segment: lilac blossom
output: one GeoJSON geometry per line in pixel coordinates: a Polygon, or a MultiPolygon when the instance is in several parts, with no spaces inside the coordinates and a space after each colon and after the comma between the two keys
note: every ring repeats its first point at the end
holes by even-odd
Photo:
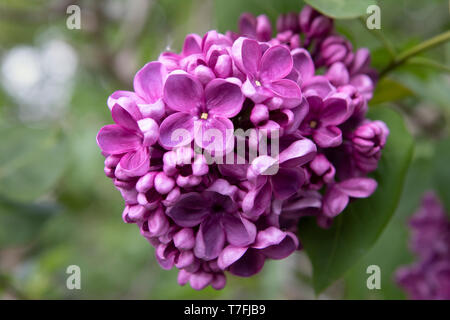
{"type": "Polygon", "coordinates": [[[409,299],[426,300],[450,300],[450,222],[444,208],[436,196],[433,192],[427,192],[423,197],[421,206],[410,220],[411,235],[410,246],[419,259],[413,265],[400,267],[396,272],[396,282],[407,292],[409,299]]]}
{"type": "MultiPolygon", "coordinates": [[[[227,273],[247,278],[261,271],[266,261],[284,259],[302,248],[297,235],[299,222],[306,216],[315,217],[319,227],[328,228],[352,201],[371,196],[377,188],[377,182],[366,174],[376,170],[390,131],[382,121],[366,119],[366,113],[376,82],[376,75],[370,65],[370,52],[362,47],[354,52],[350,42],[333,31],[333,21],[306,5],[300,13],[285,13],[277,21],[277,34],[272,36],[273,29],[267,16],[244,13],[239,20],[239,33],[230,31],[222,34],[212,29],[203,35],[187,34],[180,52],[163,51],[157,61],[147,63],[135,76],[132,91],[115,91],[106,101],[115,124],[104,126],[97,135],[97,142],[105,158],[104,171],[124,198],[123,221],[137,225],[141,234],[155,249],[155,259],[163,269],[178,268],[178,283],[200,290],[208,286],[218,289],[225,287],[227,273]]],[[[445,278],[447,267],[437,262],[432,276],[439,281],[445,278]]],[[[428,240],[428,235],[414,245],[421,249],[428,240]]]]}

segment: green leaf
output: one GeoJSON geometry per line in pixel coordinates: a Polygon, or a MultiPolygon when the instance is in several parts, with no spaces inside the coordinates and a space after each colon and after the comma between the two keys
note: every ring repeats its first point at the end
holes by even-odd
{"type": "Polygon", "coordinates": [[[16,201],[30,201],[40,196],[49,190],[55,183],[62,173],[66,162],[66,147],[63,139],[53,130],[31,129],[17,126],[12,128],[6,127],[0,127],[0,135],[2,139],[0,146],[0,195],[16,201]]]}
{"type": "Polygon", "coordinates": [[[368,6],[376,4],[376,0],[305,0],[305,2],[317,10],[325,15],[338,19],[344,19],[355,18],[366,14],[366,11],[368,6]]]}
{"type": "Polygon", "coordinates": [[[448,138],[441,141],[437,144],[435,151],[435,157],[433,163],[433,179],[435,187],[448,212],[450,212],[450,190],[449,186],[450,178],[450,139],[448,138]]]}
{"type": "Polygon", "coordinates": [[[400,299],[404,298],[404,293],[396,284],[394,280],[394,273],[400,266],[409,264],[413,262],[414,258],[408,246],[409,242],[410,232],[408,228],[408,219],[417,210],[424,192],[431,188],[431,161],[427,158],[422,157],[414,160],[409,171],[405,181],[405,185],[399,205],[394,215],[380,238],[368,254],[361,259],[347,274],[346,279],[346,292],[345,297],[348,299],[400,299]],[[368,290],[366,282],[369,275],[366,272],[368,265],[378,265],[381,270],[381,289],[377,290],[368,290]]]}
{"type": "Polygon", "coordinates": [[[26,244],[37,236],[45,222],[59,210],[58,206],[51,204],[20,204],[0,197],[0,224],[2,227],[2,231],[0,234],[0,247],[5,247],[8,245],[13,245],[26,244]]]}
{"type": "Polygon", "coordinates": [[[370,104],[376,104],[395,101],[414,95],[414,92],[410,89],[397,81],[390,78],[383,78],[377,85],[375,90],[373,99],[370,102],[370,104]]]}
{"type": "Polygon", "coordinates": [[[398,204],[402,190],[404,179],[410,163],[413,149],[413,140],[405,126],[402,117],[396,112],[387,108],[382,107],[371,110],[369,117],[373,119],[379,119],[385,121],[391,131],[377,170],[371,175],[378,181],[378,187],[375,193],[368,199],[359,199],[351,203],[344,212],[336,218],[331,228],[326,230],[319,228],[313,218],[305,219],[299,224],[299,235],[313,266],[313,283],[317,294],[321,292],[336,280],[343,276],[345,272],[363,257],[374,244],[388,223],[398,204]]]}

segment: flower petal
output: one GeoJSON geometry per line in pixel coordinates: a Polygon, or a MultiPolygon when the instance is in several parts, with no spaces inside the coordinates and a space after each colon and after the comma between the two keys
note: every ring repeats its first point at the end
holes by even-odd
{"type": "Polygon", "coordinates": [[[147,102],[152,103],[156,102],[160,98],[162,97],[163,91],[163,87],[164,81],[167,75],[166,69],[162,63],[158,62],[150,62],[137,72],[134,79],[134,91],[147,102]]]}
{"type": "Polygon", "coordinates": [[[247,250],[247,247],[239,247],[231,245],[229,245],[223,249],[218,258],[217,262],[219,267],[223,270],[227,268],[232,264],[238,260],[244,255],[247,250]]]}
{"type": "Polygon", "coordinates": [[[313,132],[313,136],[314,140],[320,147],[325,148],[335,147],[339,146],[342,142],[342,134],[341,130],[337,127],[333,126],[328,126],[330,127],[323,127],[318,129],[313,132]]]}
{"type": "Polygon", "coordinates": [[[222,221],[226,234],[227,241],[231,244],[237,246],[247,246],[251,244],[255,240],[256,234],[256,229],[255,225],[251,222],[245,219],[235,215],[227,214],[222,219],[222,221]]]}
{"type": "Polygon", "coordinates": [[[232,56],[234,61],[236,65],[243,73],[252,77],[256,77],[259,67],[260,60],[262,55],[260,47],[257,41],[255,40],[243,37],[239,37],[234,43],[232,47],[232,56]]]}
{"type": "Polygon", "coordinates": [[[297,48],[291,51],[293,62],[293,66],[300,75],[301,78],[303,82],[313,77],[315,72],[315,69],[313,61],[308,51],[302,48],[297,48]]]}
{"type": "Polygon", "coordinates": [[[277,80],[270,83],[270,88],[272,92],[283,99],[282,106],[286,108],[292,108],[298,106],[302,101],[302,94],[299,86],[294,81],[287,79],[280,79],[282,80],[277,80]]]}
{"type": "Polygon", "coordinates": [[[317,150],[316,146],[310,139],[303,138],[295,141],[291,144],[279,154],[279,160],[280,164],[284,167],[294,167],[301,166],[310,161],[315,157],[317,150]]]}
{"type": "Polygon", "coordinates": [[[205,199],[201,195],[197,193],[191,192],[192,193],[183,194],[175,204],[174,206],[167,210],[167,215],[170,217],[181,227],[192,227],[200,224],[203,220],[208,214],[207,206],[205,204],[205,199]]]}
{"type": "Polygon", "coordinates": [[[349,197],[343,192],[334,186],[328,189],[323,199],[323,206],[322,210],[325,216],[332,218],[336,216],[344,210],[347,205],[349,201],[349,197]]]}
{"type": "Polygon", "coordinates": [[[347,101],[342,95],[342,93],[338,93],[331,96],[324,101],[322,112],[320,120],[322,124],[327,125],[339,125],[349,118],[352,114],[352,110],[349,105],[347,101]]]}
{"type": "Polygon", "coordinates": [[[202,40],[200,36],[196,34],[188,34],[185,39],[183,46],[182,52],[183,56],[187,56],[189,55],[202,53],[201,44],[202,40]]]}
{"type": "Polygon", "coordinates": [[[302,85],[302,92],[307,96],[311,94],[317,95],[321,97],[323,99],[329,95],[329,94],[335,90],[335,89],[331,84],[326,77],[322,76],[315,76],[305,81],[302,85]]]}
{"type": "Polygon", "coordinates": [[[202,102],[203,96],[204,94],[202,85],[196,78],[182,71],[175,71],[168,76],[164,86],[164,100],[171,109],[178,111],[189,113],[195,110],[202,102]]]}
{"type": "Polygon", "coordinates": [[[285,47],[280,45],[275,45],[266,50],[263,55],[261,59],[260,70],[260,74],[261,80],[266,81],[272,81],[284,78],[286,76],[291,72],[293,66],[293,62],[292,57],[289,50],[285,47]]]}
{"type": "Polygon", "coordinates": [[[205,89],[206,108],[211,115],[216,115],[228,118],[231,118],[235,116],[241,111],[244,97],[239,86],[234,83],[228,81],[223,79],[215,79],[208,83],[205,89]]]}
{"type": "Polygon", "coordinates": [[[259,250],[249,248],[243,256],[229,267],[229,272],[237,276],[245,277],[249,277],[259,272],[263,268],[265,260],[265,256],[259,252],[259,250]]]}
{"type": "Polygon", "coordinates": [[[132,151],[137,149],[141,144],[141,138],[132,132],[125,129],[118,125],[106,125],[98,132],[97,137],[97,143],[102,151],[108,154],[120,154],[132,151]]]}
{"type": "Polygon", "coordinates": [[[194,248],[194,252],[197,257],[208,261],[217,258],[221,252],[225,244],[225,233],[222,227],[218,218],[213,216],[211,216],[204,220],[201,224],[198,232],[196,238],[196,243],[194,248]]]}
{"type": "Polygon", "coordinates": [[[159,140],[162,146],[166,148],[171,148],[184,146],[189,143],[193,140],[194,121],[191,115],[186,113],[178,112],[167,117],[161,124],[159,132],[160,132],[159,140]]]}
{"type": "Polygon", "coordinates": [[[361,177],[359,178],[351,178],[341,182],[337,186],[340,191],[344,192],[348,196],[356,198],[364,198],[368,197],[375,191],[377,187],[377,183],[374,179],[361,177]]]}
{"type": "Polygon", "coordinates": [[[279,243],[265,248],[260,251],[267,257],[271,259],[284,259],[290,255],[298,248],[299,244],[298,240],[296,236],[290,232],[286,232],[283,240],[279,243]]]}
{"type": "Polygon", "coordinates": [[[280,168],[277,174],[271,177],[272,189],[275,196],[278,199],[284,200],[287,199],[296,193],[303,185],[305,181],[305,175],[303,169],[299,168],[288,169],[284,168],[280,168]]]}
{"type": "Polygon", "coordinates": [[[150,165],[150,159],[148,149],[147,147],[141,147],[135,151],[129,152],[123,156],[118,165],[115,172],[116,176],[122,179],[141,176],[148,172],[150,165]]]}
{"type": "Polygon", "coordinates": [[[130,131],[137,132],[139,132],[139,128],[138,125],[136,121],[128,111],[119,105],[117,104],[113,106],[112,111],[112,117],[115,123],[126,129],[130,131]]]}

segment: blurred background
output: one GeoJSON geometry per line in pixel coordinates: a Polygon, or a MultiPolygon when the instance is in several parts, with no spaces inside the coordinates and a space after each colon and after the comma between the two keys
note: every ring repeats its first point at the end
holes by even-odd
{"type": "MultiPolygon", "coordinates": [[[[241,12],[264,13],[270,17],[274,26],[278,14],[291,11],[299,12],[303,5],[302,1],[258,0],[110,0],[88,1],[0,0],[0,299],[107,299],[111,298],[130,299],[316,299],[310,285],[311,267],[306,254],[295,254],[286,260],[268,262],[261,273],[249,280],[229,276],[227,287],[219,292],[209,288],[200,292],[177,285],[177,270],[163,271],[156,262],[152,248],[140,234],[137,226],[124,224],[121,217],[123,204],[121,196],[103,172],[103,158],[94,138],[101,127],[112,122],[105,100],[114,90],[131,90],[134,73],[147,62],[156,59],[161,51],[168,49],[179,51],[185,35],[189,33],[202,34],[211,29],[237,31],[237,22],[241,12]],[[77,264],[81,269],[81,290],[67,290],[66,285],[66,267],[77,264]],[[66,9],[71,3],[81,7],[81,29],[68,30],[66,9]]],[[[392,280],[392,274],[397,267],[414,260],[408,249],[407,218],[415,211],[423,191],[431,186],[432,174],[436,170],[450,178],[445,159],[450,158],[450,144],[444,142],[449,133],[450,113],[450,43],[428,51],[394,72],[378,88],[370,107],[388,103],[402,113],[416,141],[415,153],[398,209],[374,248],[339,281],[317,297],[323,299],[401,299],[405,296],[392,280]],[[380,265],[383,273],[381,290],[369,291],[366,286],[366,267],[369,263],[380,265]],[[440,66],[433,65],[432,61],[438,61],[440,66]]],[[[373,33],[358,19],[336,21],[338,31],[346,35],[355,46],[371,48],[373,64],[380,71],[389,61],[390,55],[383,43],[386,39],[401,51],[450,28],[449,1],[380,0],[382,30],[373,33]]]]}

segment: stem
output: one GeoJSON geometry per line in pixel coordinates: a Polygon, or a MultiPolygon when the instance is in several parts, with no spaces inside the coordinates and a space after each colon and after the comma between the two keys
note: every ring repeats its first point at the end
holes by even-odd
{"type": "MultiPolygon", "coordinates": [[[[395,58],[396,54],[396,51],[394,46],[384,34],[384,33],[377,29],[368,29],[370,33],[382,43],[384,47],[392,58],[395,58]]],[[[362,17],[361,16],[359,20],[366,28],[366,20],[362,17]]]]}
{"type": "Polygon", "coordinates": [[[432,68],[445,72],[450,73],[450,67],[430,59],[419,57],[413,57],[406,63],[411,64],[418,65],[432,68]]]}
{"type": "Polygon", "coordinates": [[[393,60],[391,62],[387,67],[380,72],[380,78],[382,77],[404,63],[409,59],[422,52],[446,42],[446,41],[450,40],[450,31],[447,31],[425,41],[417,45],[412,48],[401,53],[393,60]]]}

